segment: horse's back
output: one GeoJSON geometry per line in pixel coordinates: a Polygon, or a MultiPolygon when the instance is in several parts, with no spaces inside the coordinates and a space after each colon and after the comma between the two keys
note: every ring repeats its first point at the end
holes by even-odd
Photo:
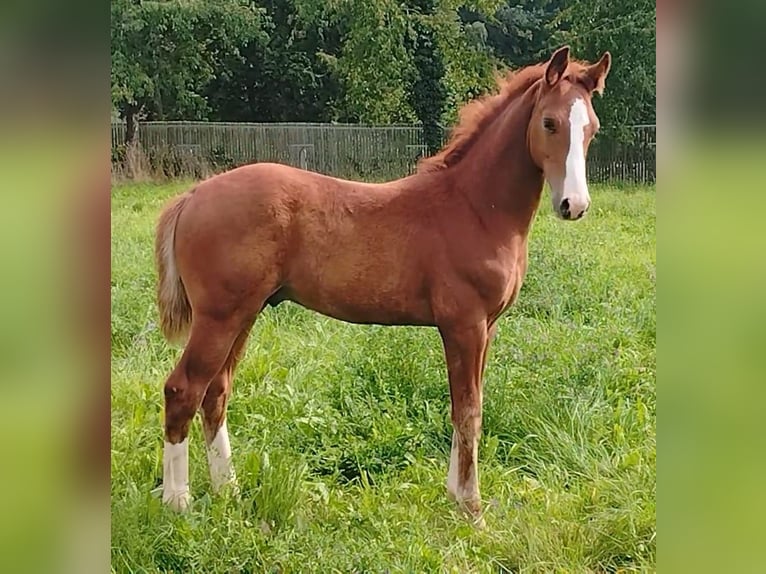
{"type": "Polygon", "coordinates": [[[177,221],[176,238],[176,254],[180,266],[188,274],[202,274],[197,268],[205,267],[204,273],[211,276],[217,271],[228,276],[236,273],[247,274],[247,269],[258,268],[279,269],[280,277],[307,259],[312,263],[318,259],[317,254],[329,255],[343,246],[347,250],[349,234],[355,236],[358,248],[378,210],[375,205],[385,201],[390,194],[379,186],[342,180],[276,163],[254,163],[212,177],[197,184],[177,221]]]}

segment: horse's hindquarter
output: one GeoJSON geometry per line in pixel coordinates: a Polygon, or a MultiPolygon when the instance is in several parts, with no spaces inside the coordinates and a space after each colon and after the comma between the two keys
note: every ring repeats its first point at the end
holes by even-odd
{"type": "Polygon", "coordinates": [[[202,309],[217,315],[224,315],[238,309],[248,313],[259,310],[265,299],[277,289],[283,276],[284,259],[288,249],[289,230],[292,224],[291,195],[286,192],[296,184],[295,169],[275,164],[253,164],[217,175],[197,185],[178,219],[175,235],[175,260],[193,309],[202,309]]]}

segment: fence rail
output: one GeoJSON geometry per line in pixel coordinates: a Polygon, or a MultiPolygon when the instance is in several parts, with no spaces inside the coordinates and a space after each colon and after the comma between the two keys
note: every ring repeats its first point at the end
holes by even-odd
{"type": "MultiPolygon", "coordinates": [[[[138,140],[149,157],[198,158],[218,167],[229,167],[259,161],[273,161],[345,178],[392,179],[413,172],[418,158],[427,153],[421,126],[370,126],[351,124],[285,123],[144,122],[138,126],[138,140]]],[[[654,182],[656,171],[655,141],[656,131],[654,124],[630,128],[629,137],[619,141],[599,136],[591,145],[588,160],[589,180],[602,182],[615,181],[654,182]]],[[[125,123],[112,122],[112,161],[118,161],[125,136],[125,123]]]]}

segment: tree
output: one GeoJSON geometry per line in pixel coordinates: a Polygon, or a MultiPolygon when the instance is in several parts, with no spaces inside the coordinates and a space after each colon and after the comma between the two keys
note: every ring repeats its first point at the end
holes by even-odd
{"type": "Polygon", "coordinates": [[[435,0],[410,0],[411,14],[411,33],[408,37],[408,49],[413,53],[414,77],[408,91],[408,101],[423,127],[424,139],[429,154],[436,153],[442,146],[442,130],[440,123],[445,110],[447,95],[444,79],[445,75],[444,57],[436,38],[438,31],[432,19],[436,6],[435,0]]]}
{"type": "Polygon", "coordinates": [[[604,99],[594,98],[594,106],[602,124],[603,132],[627,140],[631,135],[630,125],[654,121],[656,111],[656,62],[655,58],[656,28],[655,3],[648,0],[629,1],[625,0],[581,0],[569,4],[552,23],[554,40],[561,44],[568,43],[578,57],[589,60],[596,60],[605,51],[610,51],[613,57],[604,99]]]}
{"type": "Polygon", "coordinates": [[[630,124],[654,120],[655,112],[655,5],[647,0],[484,0],[220,0],[212,3],[199,0],[154,1],[112,0],[112,107],[128,122],[127,141],[133,140],[138,113],[149,119],[209,119],[227,121],[333,121],[371,123],[422,123],[430,152],[442,143],[441,125],[453,124],[462,103],[494,89],[497,67],[517,68],[544,60],[561,44],[570,44],[577,58],[594,60],[607,50],[615,57],[607,84],[608,97],[594,102],[605,132],[628,137],[630,124]]]}
{"type": "Polygon", "coordinates": [[[403,3],[392,0],[296,0],[300,17],[312,25],[335,31],[339,40],[336,44],[326,46],[321,54],[340,86],[340,97],[336,102],[337,119],[370,123],[422,122],[426,130],[429,145],[432,149],[441,143],[440,124],[455,118],[455,105],[491,86],[494,65],[490,52],[470,34],[474,31],[464,28],[458,16],[458,8],[469,4],[474,10],[492,12],[498,4],[497,0],[407,0],[403,3]]]}
{"type": "Polygon", "coordinates": [[[407,87],[411,81],[413,66],[412,56],[405,44],[409,29],[406,14],[399,3],[393,0],[338,0],[327,2],[320,0],[301,0],[298,5],[299,18],[310,25],[333,30],[339,41],[335,43],[327,43],[318,54],[340,86],[341,97],[335,102],[335,116],[338,121],[369,123],[410,123],[416,119],[407,101],[407,87]]]}
{"type": "Polygon", "coordinates": [[[459,108],[466,102],[488,92],[494,91],[496,87],[496,76],[499,63],[487,41],[487,28],[481,20],[466,22],[460,17],[469,7],[472,14],[485,18],[496,9],[497,2],[493,1],[467,3],[455,1],[451,6],[447,5],[435,18],[435,24],[437,28],[437,40],[444,58],[445,69],[444,82],[446,93],[445,108],[441,118],[442,124],[448,125],[455,122],[459,108]]]}
{"type": "Polygon", "coordinates": [[[487,14],[466,9],[461,9],[461,18],[464,22],[474,25],[481,25],[486,35],[486,43],[492,51],[493,55],[505,64],[515,68],[531,65],[549,57],[552,45],[550,24],[560,10],[563,0],[514,0],[504,2],[492,13],[487,14]]]}
{"type": "Polygon", "coordinates": [[[325,22],[317,21],[309,25],[299,17],[298,6],[294,0],[261,0],[258,4],[265,13],[263,26],[268,35],[268,42],[252,41],[240,49],[241,57],[234,57],[222,62],[219,72],[208,86],[207,96],[211,109],[210,119],[229,121],[330,121],[335,119],[334,106],[340,95],[339,82],[320,54],[328,46],[338,46],[337,32],[325,22]]]}
{"type": "Polygon", "coordinates": [[[126,143],[132,143],[135,137],[137,115],[142,111],[149,119],[204,119],[210,110],[203,92],[223,60],[239,57],[239,46],[258,40],[266,40],[262,32],[262,12],[240,1],[229,0],[213,3],[197,1],[138,2],[130,0],[113,0],[111,26],[112,66],[111,71],[112,103],[127,124],[126,143]]]}

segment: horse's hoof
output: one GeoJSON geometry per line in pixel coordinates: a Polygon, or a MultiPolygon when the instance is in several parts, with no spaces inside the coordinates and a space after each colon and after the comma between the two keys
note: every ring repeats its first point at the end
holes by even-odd
{"type": "Polygon", "coordinates": [[[214,493],[222,495],[228,494],[232,496],[238,496],[241,492],[238,482],[235,479],[230,481],[220,484],[214,486],[213,489],[214,493]]]}
{"type": "Polygon", "coordinates": [[[460,502],[460,507],[463,512],[470,521],[473,526],[478,529],[484,529],[486,525],[481,508],[481,503],[477,500],[464,500],[460,502]]]}
{"type": "Polygon", "coordinates": [[[163,493],[163,503],[167,505],[172,510],[178,512],[184,512],[188,511],[191,505],[192,498],[188,491],[184,491],[180,492],[163,493]]]}
{"type": "Polygon", "coordinates": [[[479,516],[474,518],[472,523],[475,528],[479,530],[483,530],[486,529],[486,523],[483,517],[484,516],[479,516]]]}

